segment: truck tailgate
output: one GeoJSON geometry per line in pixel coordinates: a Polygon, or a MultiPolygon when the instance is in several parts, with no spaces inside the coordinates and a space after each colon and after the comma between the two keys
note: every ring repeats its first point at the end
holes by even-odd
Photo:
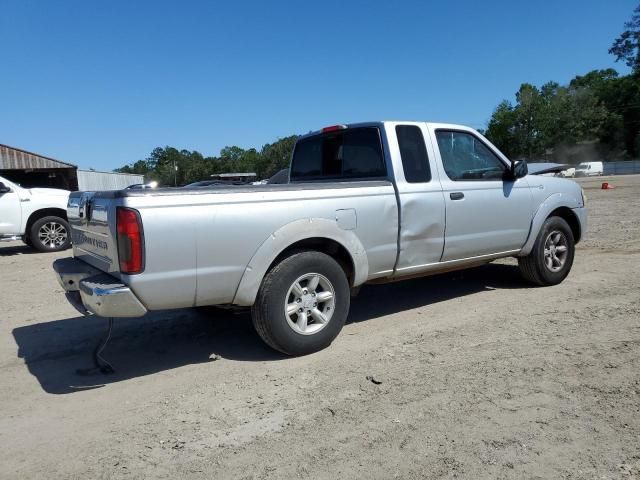
{"type": "Polygon", "coordinates": [[[67,210],[68,219],[72,229],[73,251],[75,257],[103,271],[119,277],[119,269],[117,243],[115,236],[115,206],[112,198],[104,198],[100,196],[96,196],[95,192],[74,192],[70,195],[67,210]]]}

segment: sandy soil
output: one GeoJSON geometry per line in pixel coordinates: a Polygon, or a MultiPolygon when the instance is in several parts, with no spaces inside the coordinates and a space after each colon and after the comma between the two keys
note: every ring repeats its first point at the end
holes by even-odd
{"type": "Polygon", "coordinates": [[[554,288],[532,288],[522,282],[512,259],[467,271],[388,285],[366,286],[352,303],[351,321],[329,349],[303,358],[284,358],[265,347],[253,331],[247,314],[189,310],[157,313],[138,319],[116,321],[113,339],[104,354],[117,369],[114,375],[79,376],[75,369],[91,366],[91,350],[107,325],[104,319],[80,317],[66,302],[49,266],[60,254],[35,254],[20,243],[0,243],[0,478],[22,479],[111,478],[215,478],[254,479],[285,478],[571,478],[640,478],[640,176],[608,178],[618,188],[605,191],[598,189],[603,178],[581,181],[587,189],[590,223],[587,238],[579,245],[573,271],[564,283],[554,288]]]}

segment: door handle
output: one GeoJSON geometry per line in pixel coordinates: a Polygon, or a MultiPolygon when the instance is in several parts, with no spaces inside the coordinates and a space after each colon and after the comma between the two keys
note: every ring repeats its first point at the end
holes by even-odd
{"type": "Polygon", "coordinates": [[[450,195],[450,199],[453,200],[460,200],[464,198],[464,196],[463,192],[451,192],[450,195]]]}

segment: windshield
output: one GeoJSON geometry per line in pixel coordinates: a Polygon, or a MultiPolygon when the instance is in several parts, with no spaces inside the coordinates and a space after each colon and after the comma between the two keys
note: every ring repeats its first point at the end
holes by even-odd
{"type": "Polygon", "coordinates": [[[13,182],[5,178],[0,176],[0,182],[4,183],[5,185],[9,187],[16,186],[21,187],[21,185],[19,183],[13,182]]]}

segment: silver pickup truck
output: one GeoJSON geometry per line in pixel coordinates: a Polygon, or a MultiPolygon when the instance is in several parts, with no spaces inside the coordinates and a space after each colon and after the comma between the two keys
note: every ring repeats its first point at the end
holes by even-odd
{"type": "Polygon", "coordinates": [[[567,276],[573,263],[575,246],[587,228],[583,190],[572,180],[529,175],[525,161],[511,162],[478,132],[465,126],[418,122],[373,122],[332,126],[299,138],[292,155],[287,185],[224,186],[71,193],[67,214],[72,230],[74,257],[55,261],[54,267],[70,301],[80,310],[105,317],[136,317],[153,310],[213,305],[251,306],[254,326],[264,341],[273,348],[290,355],[306,354],[327,347],[342,329],[349,311],[351,292],[366,283],[391,281],[475,266],[503,257],[517,257],[524,278],[538,285],[556,285],[567,276]]]}

